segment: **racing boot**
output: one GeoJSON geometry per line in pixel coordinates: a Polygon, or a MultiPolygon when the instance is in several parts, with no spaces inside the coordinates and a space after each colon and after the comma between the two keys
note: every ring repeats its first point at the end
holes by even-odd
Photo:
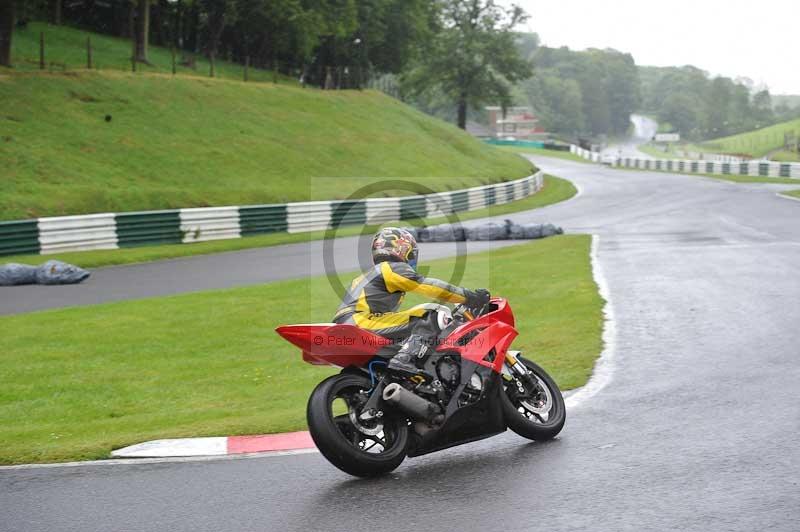
{"type": "Polygon", "coordinates": [[[421,372],[419,367],[426,357],[428,347],[424,337],[420,335],[412,334],[403,344],[397,354],[388,362],[388,369],[397,372],[412,376],[421,372]]]}

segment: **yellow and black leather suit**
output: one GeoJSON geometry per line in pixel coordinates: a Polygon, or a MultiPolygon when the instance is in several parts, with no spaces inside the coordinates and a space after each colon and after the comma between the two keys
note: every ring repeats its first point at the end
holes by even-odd
{"type": "Polygon", "coordinates": [[[398,311],[406,292],[414,292],[436,300],[454,303],[464,303],[468,297],[469,291],[437,279],[427,278],[419,274],[406,262],[380,262],[353,281],[333,319],[337,323],[351,323],[386,337],[401,338],[409,335],[417,318],[423,318],[432,307],[431,305],[418,305],[404,311],[398,311]]]}

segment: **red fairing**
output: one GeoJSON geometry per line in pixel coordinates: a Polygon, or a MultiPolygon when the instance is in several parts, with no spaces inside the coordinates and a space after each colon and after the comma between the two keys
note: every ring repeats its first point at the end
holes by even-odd
{"type": "Polygon", "coordinates": [[[494,311],[486,314],[459,327],[438,346],[436,350],[442,352],[457,352],[464,358],[484,366],[490,367],[496,372],[501,372],[506,353],[518,333],[513,326],[514,320],[513,315],[505,300],[497,299],[492,301],[499,307],[494,311]],[[481,331],[464,345],[458,345],[460,339],[473,331],[481,331]],[[495,352],[494,360],[488,360],[488,356],[493,348],[495,352]]]}
{"type": "MultiPolygon", "coordinates": [[[[346,367],[351,366],[363,367],[367,365],[381,348],[392,345],[392,341],[354,325],[325,323],[321,324],[287,325],[279,327],[275,330],[284,338],[301,349],[303,353],[303,360],[312,364],[346,367]]],[[[464,358],[493,369],[496,373],[501,371],[507,349],[518,334],[514,327],[514,316],[506,300],[502,298],[493,298],[492,302],[496,308],[492,311],[460,326],[436,348],[437,351],[457,352],[464,358]],[[465,345],[458,345],[458,340],[467,334],[477,330],[481,331],[465,345]],[[493,348],[496,352],[493,361],[486,359],[493,348]]]]}
{"type": "Polygon", "coordinates": [[[287,325],[276,328],[277,333],[303,351],[303,360],[312,364],[321,365],[331,365],[343,367],[354,366],[360,367],[366,366],[381,348],[392,344],[392,341],[366,330],[353,325],[327,323],[321,324],[287,325]]]}
{"type": "Polygon", "coordinates": [[[491,301],[497,308],[492,312],[480,317],[480,319],[491,317],[492,320],[500,321],[514,327],[515,323],[513,312],[507,300],[503,298],[492,298],[491,301]]]}

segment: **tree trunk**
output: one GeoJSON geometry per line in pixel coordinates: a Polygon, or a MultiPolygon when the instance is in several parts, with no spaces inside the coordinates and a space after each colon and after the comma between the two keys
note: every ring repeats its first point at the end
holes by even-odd
{"type": "Polygon", "coordinates": [[[60,26],[62,23],[62,0],[54,0],[54,9],[53,14],[54,24],[60,26]]]}
{"type": "Polygon", "coordinates": [[[466,130],[467,110],[467,93],[461,93],[459,97],[457,111],[457,126],[463,130],[466,130]]]}
{"type": "Polygon", "coordinates": [[[127,34],[123,36],[131,38],[133,45],[133,49],[132,58],[135,54],[136,44],[136,35],[135,20],[136,8],[134,4],[128,4],[127,25],[127,29],[126,27],[127,34]]]}
{"type": "Polygon", "coordinates": [[[212,61],[212,78],[213,76],[213,60],[218,56],[220,39],[225,26],[225,17],[222,13],[219,17],[209,17],[210,35],[210,41],[208,47],[208,53],[209,57],[212,61]]]}
{"type": "Polygon", "coordinates": [[[183,29],[184,25],[182,24],[183,10],[183,5],[182,0],[177,0],[175,15],[173,35],[173,46],[175,46],[182,49],[184,40],[183,33],[183,29]]]}
{"type": "Polygon", "coordinates": [[[0,65],[11,67],[11,48],[12,36],[15,23],[15,0],[0,0],[0,65]]]}
{"type": "Polygon", "coordinates": [[[155,44],[162,47],[167,44],[167,39],[165,35],[164,19],[168,9],[164,0],[159,0],[151,9],[151,24],[155,30],[153,31],[155,44]]]}
{"type": "Polygon", "coordinates": [[[138,0],[138,7],[135,40],[136,45],[135,52],[135,59],[140,62],[149,63],[148,56],[149,27],[150,25],[150,0],[138,0]]]}
{"type": "Polygon", "coordinates": [[[190,42],[189,49],[195,54],[199,53],[200,48],[199,37],[200,15],[199,9],[196,2],[192,2],[191,7],[190,22],[191,26],[190,31],[190,42]]]}

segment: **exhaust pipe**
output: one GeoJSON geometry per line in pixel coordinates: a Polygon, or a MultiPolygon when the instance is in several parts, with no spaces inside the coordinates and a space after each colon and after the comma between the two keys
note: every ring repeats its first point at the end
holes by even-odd
{"type": "Polygon", "coordinates": [[[415,419],[427,420],[429,421],[442,413],[439,406],[407,390],[395,382],[385,386],[382,396],[383,400],[389,404],[396,407],[415,419]]]}

